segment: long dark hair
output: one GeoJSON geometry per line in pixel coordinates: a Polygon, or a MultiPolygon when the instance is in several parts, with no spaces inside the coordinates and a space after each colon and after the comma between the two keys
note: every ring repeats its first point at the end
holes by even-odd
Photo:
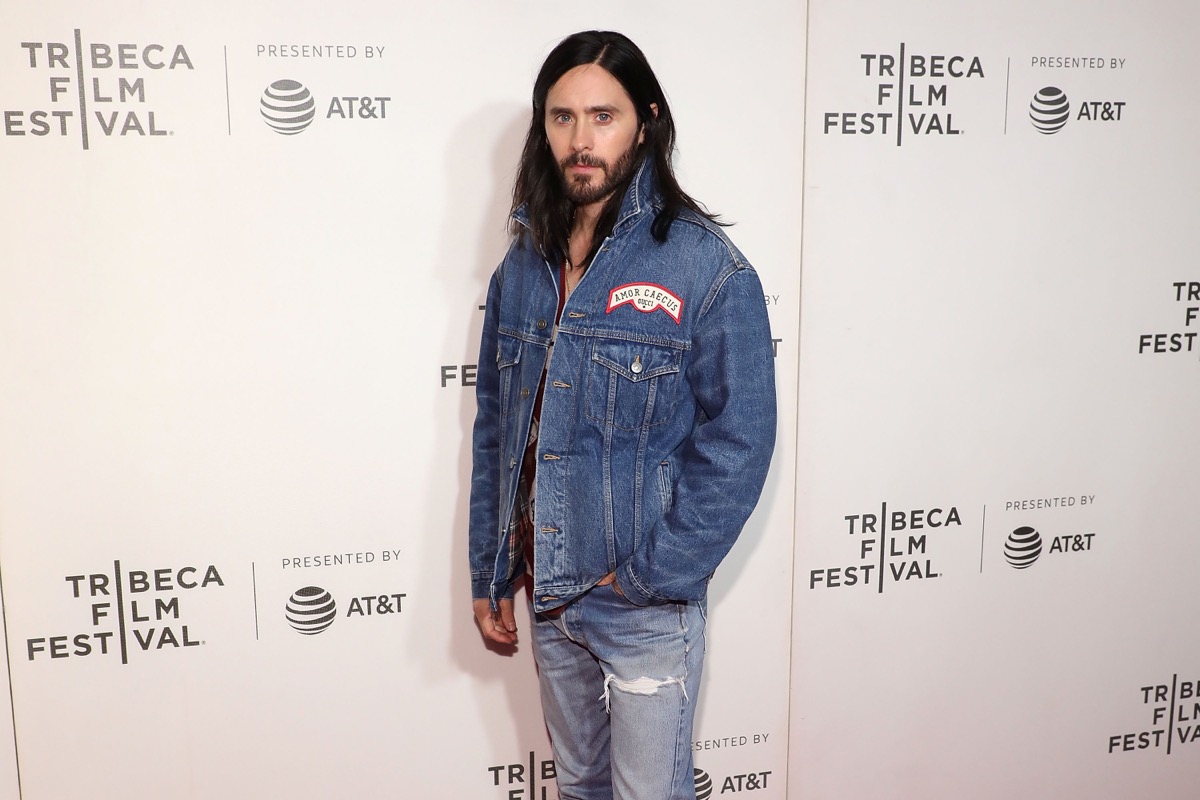
{"type": "MultiPolygon", "coordinates": [[[[671,161],[675,145],[675,125],[665,95],[644,54],[627,36],[612,31],[587,31],[569,35],[550,52],[540,70],[533,89],[531,120],[513,190],[513,211],[525,204],[529,219],[529,234],[536,252],[552,263],[567,259],[574,206],[566,194],[559,168],[549,145],[545,129],[545,103],[551,87],[569,70],[588,63],[602,67],[620,83],[632,100],[644,138],[635,157],[637,164],[645,157],[653,161],[663,205],[652,225],[652,234],[657,241],[666,241],[670,226],[685,207],[716,222],[717,218],[684,192],[675,178],[671,161]]],[[[625,192],[637,169],[633,170],[615,189],[599,217],[590,250],[583,264],[590,264],[602,242],[611,232],[625,192]]],[[[521,236],[525,232],[514,223],[513,232],[521,236]]]]}

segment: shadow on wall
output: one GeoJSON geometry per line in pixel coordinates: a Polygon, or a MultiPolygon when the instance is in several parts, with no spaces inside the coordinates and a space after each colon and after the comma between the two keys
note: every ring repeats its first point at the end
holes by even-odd
{"type": "MultiPolygon", "coordinates": [[[[509,245],[508,223],[512,183],[528,123],[528,110],[511,104],[484,106],[456,130],[443,149],[446,207],[442,210],[443,229],[438,239],[438,258],[434,268],[444,277],[442,302],[452,310],[449,324],[459,326],[465,319],[468,330],[446,330],[440,351],[459,364],[476,364],[483,313],[476,308],[485,302],[488,283],[509,245]],[[497,120],[507,120],[497,136],[497,120]]],[[[495,742],[511,736],[513,721],[527,715],[541,724],[536,703],[536,684],[531,660],[521,690],[513,685],[510,672],[526,662],[524,658],[511,659],[517,652],[486,646],[474,623],[471,606],[467,540],[471,462],[471,432],[475,414],[474,392],[468,387],[459,389],[457,416],[437,415],[437,441],[457,453],[455,471],[438,479],[455,482],[456,491],[452,509],[427,506],[424,528],[433,535],[450,537],[451,579],[448,586],[423,586],[423,593],[447,610],[451,662],[484,684],[503,681],[509,706],[505,714],[493,709],[479,715],[492,730],[488,738],[495,742]]],[[[518,625],[522,639],[517,651],[527,648],[527,618],[518,606],[518,625]]],[[[444,668],[445,660],[440,653],[426,663],[433,669],[444,668]]]]}

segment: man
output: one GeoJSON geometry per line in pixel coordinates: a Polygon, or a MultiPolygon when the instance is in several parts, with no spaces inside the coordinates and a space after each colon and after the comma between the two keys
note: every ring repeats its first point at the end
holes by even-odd
{"type": "Polygon", "coordinates": [[[533,86],[533,113],[514,189],[513,244],[491,280],[479,360],[470,519],[470,563],[476,619],[486,640],[509,646],[518,642],[512,600],[519,577],[530,583],[531,628],[543,704],[563,800],[677,800],[694,797],[691,733],[703,659],[707,584],[759,499],[773,448],[776,422],[772,351],[762,289],[756,274],[703,207],[683,192],[672,173],[675,128],[665,96],[642,52],[622,34],[590,31],[569,36],[550,53],[533,86]]]}

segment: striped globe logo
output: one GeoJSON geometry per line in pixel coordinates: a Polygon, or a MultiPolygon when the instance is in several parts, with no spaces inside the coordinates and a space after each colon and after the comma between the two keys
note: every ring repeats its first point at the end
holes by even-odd
{"type": "Polygon", "coordinates": [[[314,586],[308,586],[298,590],[290,596],[286,606],[286,619],[293,629],[304,635],[312,635],[320,633],[330,627],[336,616],[336,602],[327,590],[314,586]]]}
{"type": "Polygon", "coordinates": [[[1067,97],[1063,91],[1056,87],[1045,87],[1036,93],[1030,105],[1030,118],[1033,125],[1040,133],[1048,135],[1056,133],[1066,125],[1069,117],[1070,105],[1067,97]]]}
{"type": "Polygon", "coordinates": [[[1004,550],[1006,559],[1011,566],[1018,569],[1025,569],[1035,563],[1042,551],[1042,537],[1033,527],[1024,526],[1014,530],[1006,541],[1004,550]]]}
{"type": "Polygon", "coordinates": [[[294,135],[309,127],[315,116],[315,99],[305,86],[294,80],[283,79],[273,82],[263,93],[260,103],[260,110],[267,125],[282,135],[294,135]]]}
{"type": "Polygon", "coordinates": [[[709,775],[701,769],[694,768],[694,775],[695,791],[697,800],[706,800],[711,797],[713,790],[713,784],[709,775]]]}

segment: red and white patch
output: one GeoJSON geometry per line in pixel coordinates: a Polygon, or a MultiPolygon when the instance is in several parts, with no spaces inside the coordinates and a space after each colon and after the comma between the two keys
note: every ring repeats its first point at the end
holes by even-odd
{"type": "Polygon", "coordinates": [[[648,283],[632,283],[620,286],[611,291],[606,313],[610,313],[615,309],[627,303],[642,313],[650,313],[660,308],[679,325],[683,300],[664,287],[648,283]]]}

